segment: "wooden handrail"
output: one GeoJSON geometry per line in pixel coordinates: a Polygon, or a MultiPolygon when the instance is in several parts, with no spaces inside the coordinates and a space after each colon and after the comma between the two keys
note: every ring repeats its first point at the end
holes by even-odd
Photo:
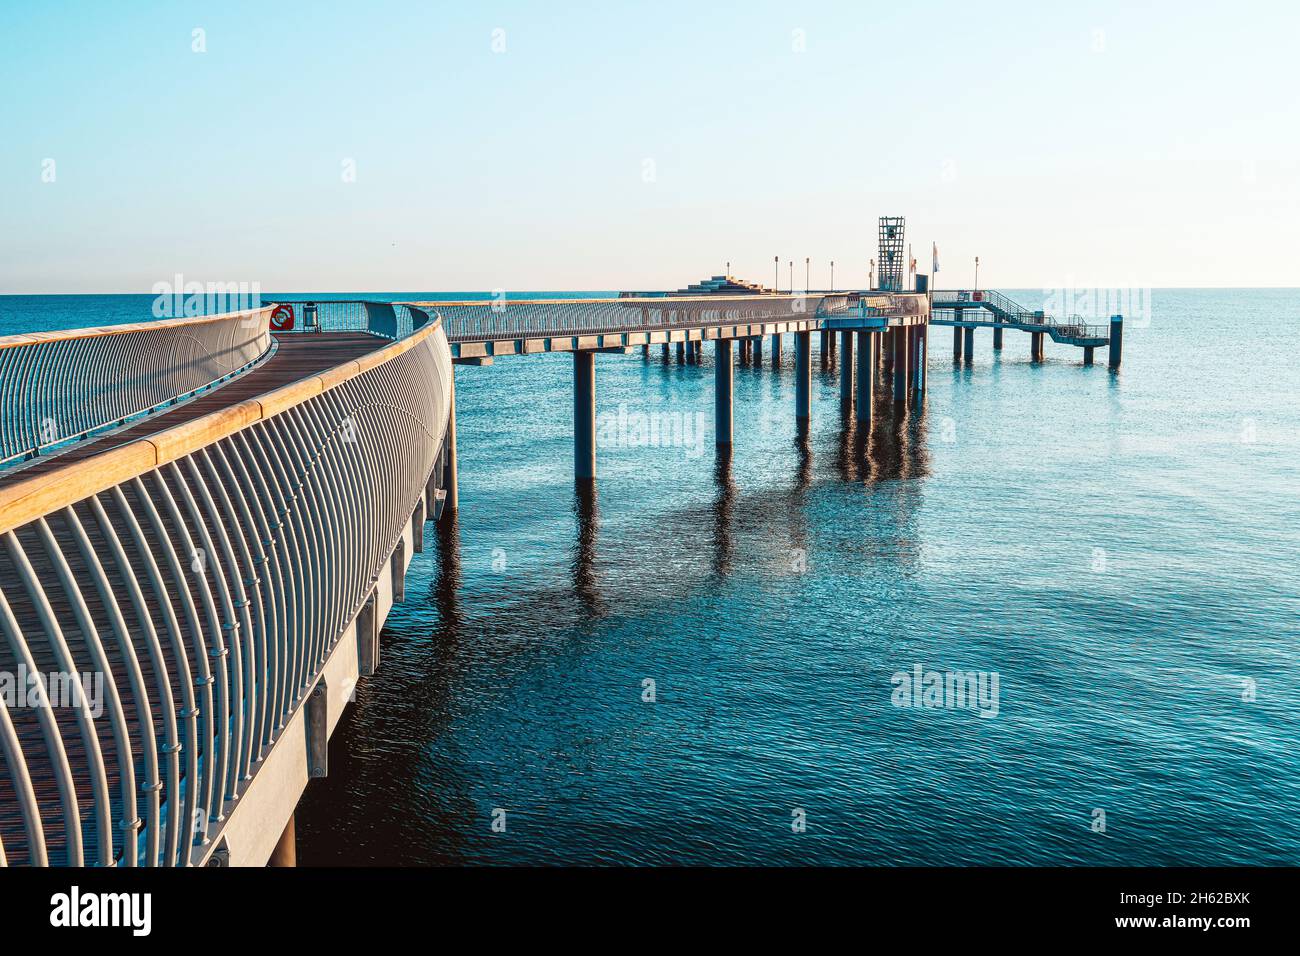
{"type": "Polygon", "coordinates": [[[0,535],[182,457],[253,424],[279,414],[413,349],[442,325],[441,316],[433,316],[430,322],[406,337],[379,348],[375,352],[273,390],[262,395],[63,466],[46,473],[0,487],[0,535]]]}

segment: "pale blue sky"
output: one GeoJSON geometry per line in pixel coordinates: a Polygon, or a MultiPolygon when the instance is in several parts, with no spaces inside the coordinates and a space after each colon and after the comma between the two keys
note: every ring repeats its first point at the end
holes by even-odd
{"type": "Polygon", "coordinates": [[[971,257],[980,254],[982,287],[1300,285],[1300,109],[1296,107],[1300,16],[1294,3],[682,3],[2,2],[0,25],[0,292],[142,292],[177,273],[201,281],[259,281],[265,291],[672,288],[722,270],[770,282],[773,260],[813,258],[815,287],[835,258],[837,285],[865,285],[879,214],[903,214],[923,272],[937,240],[944,288],[971,284],[971,257]],[[205,30],[206,53],[192,52],[194,29],[205,30]],[[343,182],[344,160],[355,161],[356,182],[343,182]],[[44,160],[54,159],[54,182],[42,182],[44,160]],[[505,52],[493,52],[495,29],[504,30],[505,52]]]}

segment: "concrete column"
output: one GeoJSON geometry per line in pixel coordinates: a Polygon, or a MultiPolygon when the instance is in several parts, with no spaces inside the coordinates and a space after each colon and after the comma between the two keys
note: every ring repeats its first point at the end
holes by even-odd
{"type": "Polygon", "coordinates": [[[1084,350],[1083,364],[1086,366],[1090,366],[1094,364],[1094,347],[1085,345],[1084,350]]]}
{"type": "Polygon", "coordinates": [[[665,363],[668,363],[670,360],[670,347],[668,343],[662,343],[662,357],[665,363]]]}
{"type": "Polygon", "coordinates": [[[458,468],[457,459],[456,402],[453,365],[453,375],[451,383],[451,404],[444,447],[445,453],[445,460],[443,476],[443,487],[445,494],[442,513],[439,518],[439,523],[446,524],[453,522],[458,508],[458,468]]]}
{"type": "Polygon", "coordinates": [[[267,862],[268,867],[296,867],[296,835],[295,816],[291,815],[280,837],[267,862]]]}
{"type": "Polygon", "coordinates": [[[830,360],[830,346],[829,342],[831,334],[828,330],[820,330],[819,346],[820,364],[822,369],[828,368],[830,360]]]}
{"type": "Polygon", "coordinates": [[[853,334],[851,330],[842,330],[839,335],[840,343],[840,407],[842,416],[846,418],[850,416],[853,407],[854,385],[853,334]]]}
{"type": "Polygon", "coordinates": [[[733,440],[733,369],[732,346],[733,340],[719,338],[715,343],[715,428],[716,444],[729,450],[733,440]]]}
{"type": "Polygon", "coordinates": [[[773,333],[771,337],[772,367],[779,367],[781,361],[782,337],[781,333],[773,333]]]}
{"type": "Polygon", "coordinates": [[[595,353],[591,351],[575,351],[574,356],[574,407],[575,479],[582,481],[594,481],[596,474],[596,410],[594,364],[595,353]]]}
{"type": "Polygon", "coordinates": [[[974,339],[975,328],[969,327],[964,330],[964,357],[965,361],[968,365],[973,363],[974,339]]]}
{"type": "Polygon", "coordinates": [[[754,364],[761,367],[763,359],[763,337],[761,334],[751,339],[751,355],[754,364]]]}
{"type": "Polygon", "coordinates": [[[1122,315],[1113,315],[1110,322],[1109,358],[1108,365],[1110,369],[1118,369],[1121,364],[1122,353],[1123,319],[1122,315]]]}
{"type": "Polygon", "coordinates": [[[837,344],[835,332],[833,330],[829,332],[829,355],[830,363],[833,367],[837,359],[837,344]]]}
{"type": "MultiPolygon", "coordinates": [[[[858,330],[857,335],[857,350],[856,413],[859,423],[869,427],[872,415],[872,395],[880,336],[867,330],[858,330]]],[[[849,353],[847,349],[843,355],[846,361],[849,353]]]]}
{"type": "Polygon", "coordinates": [[[685,364],[685,350],[686,346],[684,341],[680,341],[676,343],[676,361],[679,366],[685,364]]]}
{"type": "Polygon", "coordinates": [[[953,326],[953,356],[954,362],[959,363],[962,358],[962,351],[963,329],[959,326],[953,326]]]}
{"type": "Polygon", "coordinates": [[[1031,362],[1041,362],[1043,359],[1043,333],[1031,333],[1031,362]]]}
{"type": "Polygon", "coordinates": [[[896,403],[905,404],[907,399],[908,383],[908,330],[903,327],[897,327],[891,330],[893,337],[893,398],[896,403]]]}
{"type": "Polygon", "coordinates": [[[642,351],[643,359],[648,361],[649,357],[649,343],[642,345],[642,351]]]}
{"type": "Polygon", "coordinates": [[[801,431],[806,431],[810,420],[811,402],[811,333],[807,331],[795,332],[796,398],[796,420],[801,431]]]}
{"type": "Polygon", "coordinates": [[[995,325],[993,333],[993,349],[996,351],[1001,351],[1003,347],[1003,328],[999,325],[995,325]]]}
{"type": "Polygon", "coordinates": [[[917,327],[916,367],[914,375],[915,389],[918,394],[924,393],[927,384],[928,368],[928,336],[929,324],[917,327]]]}

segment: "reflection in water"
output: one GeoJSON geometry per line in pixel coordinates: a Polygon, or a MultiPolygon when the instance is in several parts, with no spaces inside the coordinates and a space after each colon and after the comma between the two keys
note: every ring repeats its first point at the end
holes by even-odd
{"type": "Polygon", "coordinates": [[[603,617],[605,611],[595,567],[597,536],[599,521],[596,484],[594,480],[582,480],[575,483],[574,511],[576,515],[578,535],[574,551],[573,570],[574,590],[584,607],[592,617],[603,617]]]}
{"type": "Polygon", "coordinates": [[[437,567],[432,590],[433,604],[437,608],[442,631],[447,638],[454,638],[464,623],[464,618],[458,603],[458,595],[461,583],[460,544],[460,533],[458,517],[453,514],[448,521],[440,522],[435,526],[437,549],[437,567]]]}
{"type": "Polygon", "coordinates": [[[731,569],[734,547],[731,525],[736,495],[736,489],[732,474],[731,448],[723,445],[718,450],[715,466],[715,480],[719,489],[713,505],[714,523],[713,574],[716,579],[725,578],[731,569]]]}

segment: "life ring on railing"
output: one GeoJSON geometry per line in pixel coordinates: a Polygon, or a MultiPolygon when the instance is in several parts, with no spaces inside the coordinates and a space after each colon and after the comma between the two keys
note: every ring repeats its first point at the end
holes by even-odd
{"type": "Polygon", "coordinates": [[[269,326],[272,331],[288,331],[293,329],[295,320],[293,306],[288,304],[279,304],[273,310],[269,319],[269,326]]]}

